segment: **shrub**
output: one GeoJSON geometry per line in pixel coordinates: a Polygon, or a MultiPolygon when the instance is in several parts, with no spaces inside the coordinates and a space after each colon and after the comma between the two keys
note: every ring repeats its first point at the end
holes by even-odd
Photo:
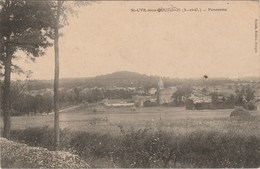
{"type": "Polygon", "coordinates": [[[234,117],[232,116],[237,117],[250,117],[251,115],[247,110],[242,107],[239,107],[235,108],[235,110],[231,112],[230,117],[234,117]]]}
{"type": "Polygon", "coordinates": [[[251,102],[250,101],[247,105],[247,109],[250,110],[256,110],[256,106],[255,103],[251,102]]]}
{"type": "Polygon", "coordinates": [[[157,103],[153,102],[152,102],[149,100],[148,100],[144,102],[143,105],[145,107],[153,107],[157,106],[157,103]]]}
{"type": "Polygon", "coordinates": [[[115,147],[113,156],[114,162],[118,164],[121,167],[135,167],[133,168],[142,167],[148,168],[153,167],[169,167],[169,161],[175,157],[174,151],[174,147],[171,141],[171,137],[164,132],[160,131],[158,132],[154,132],[147,129],[135,131],[132,130],[122,132],[123,135],[119,144],[115,147]]]}
{"type": "Polygon", "coordinates": [[[50,128],[46,126],[46,127],[27,128],[24,130],[12,130],[11,133],[11,139],[14,140],[20,141],[20,142],[28,144],[30,146],[35,146],[48,148],[52,150],[53,140],[54,136],[53,138],[54,133],[53,132],[50,128]]]}
{"type": "Polygon", "coordinates": [[[203,132],[196,132],[189,135],[184,138],[179,146],[180,150],[179,157],[180,157],[179,161],[191,164],[192,166],[199,167],[207,167],[213,168],[211,167],[223,168],[230,167],[234,168],[247,167],[254,168],[259,166],[260,164],[259,160],[260,156],[260,139],[255,136],[251,136],[247,138],[232,133],[228,133],[208,132],[207,133],[203,132]]]}
{"type": "Polygon", "coordinates": [[[193,110],[194,108],[194,104],[192,100],[190,99],[188,99],[185,103],[185,108],[188,110],[193,110]]]}
{"type": "MultiPolygon", "coordinates": [[[[50,128],[46,126],[44,127],[27,128],[23,130],[12,130],[11,133],[11,139],[17,141],[28,144],[30,146],[34,146],[47,148],[50,150],[54,150],[54,132],[53,128],[50,128]]],[[[60,131],[60,147],[66,150],[70,142],[70,140],[74,133],[67,129],[64,129],[60,131]]]]}
{"type": "Polygon", "coordinates": [[[77,154],[85,158],[89,158],[93,156],[99,158],[109,157],[111,150],[112,152],[113,146],[113,142],[117,141],[112,137],[109,135],[102,135],[91,133],[81,132],[77,132],[71,140],[70,139],[69,148],[72,150],[77,154]]]}

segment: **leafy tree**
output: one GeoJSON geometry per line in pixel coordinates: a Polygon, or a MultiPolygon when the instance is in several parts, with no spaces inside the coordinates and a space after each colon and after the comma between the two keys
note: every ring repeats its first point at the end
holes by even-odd
{"type": "Polygon", "coordinates": [[[12,63],[12,60],[16,58],[17,51],[23,51],[31,60],[44,54],[44,49],[51,46],[50,40],[51,40],[53,36],[53,32],[51,28],[53,27],[53,19],[50,14],[51,10],[46,2],[36,1],[32,2],[28,1],[16,1],[6,0],[1,2],[0,23],[1,27],[0,34],[0,59],[1,67],[4,67],[3,101],[4,123],[4,128],[3,135],[6,139],[10,137],[10,131],[11,125],[10,112],[11,106],[10,101],[11,77],[11,73],[21,69],[12,63]]]}
{"type": "Polygon", "coordinates": [[[213,105],[217,105],[218,103],[218,93],[215,92],[211,94],[212,102],[213,105]]]}
{"type": "Polygon", "coordinates": [[[42,113],[47,112],[45,113],[51,112],[52,108],[52,104],[53,100],[51,99],[54,97],[47,95],[40,95],[32,96],[24,94],[22,96],[18,98],[17,102],[14,103],[12,113],[15,113],[12,115],[23,115],[28,114],[31,112],[35,113],[34,114],[38,113],[42,113]]]}
{"type": "Polygon", "coordinates": [[[235,102],[235,96],[232,94],[231,94],[228,99],[227,103],[230,104],[234,104],[235,102]]]}
{"type": "Polygon", "coordinates": [[[247,87],[243,87],[240,91],[238,88],[235,92],[236,94],[236,104],[241,106],[242,105],[247,102],[249,102],[253,100],[254,100],[255,96],[254,93],[256,92],[249,86],[245,86],[247,87]]]}
{"type": "Polygon", "coordinates": [[[88,99],[88,102],[94,103],[100,101],[104,99],[104,94],[103,90],[96,89],[92,89],[92,90],[88,99]]]}
{"type": "Polygon", "coordinates": [[[200,91],[204,94],[207,94],[208,90],[205,88],[204,88],[200,91]]]}
{"type": "Polygon", "coordinates": [[[13,105],[14,112],[13,112],[14,114],[12,115],[21,115],[28,114],[30,112],[34,112],[34,97],[29,95],[22,95],[19,99],[18,97],[17,103],[16,101],[13,105]]]}
{"type": "Polygon", "coordinates": [[[77,87],[73,89],[74,92],[76,96],[75,101],[76,99],[76,103],[80,103],[81,101],[80,94],[80,90],[81,92],[80,88],[77,87]]]}
{"type": "Polygon", "coordinates": [[[179,87],[175,93],[173,93],[172,98],[174,99],[173,103],[175,104],[173,105],[179,106],[184,105],[183,97],[187,97],[188,96],[192,93],[193,89],[189,86],[182,86],[184,87],[179,87]]]}
{"type": "Polygon", "coordinates": [[[10,98],[10,102],[11,108],[13,104],[21,97],[22,97],[27,89],[27,85],[28,85],[31,72],[32,71],[29,71],[26,76],[26,79],[24,81],[18,80],[14,82],[11,85],[10,98]]]}
{"type": "Polygon", "coordinates": [[[114,90],[105,90],[104,93],[104,97],[110,99],[131,99],[132,97],[135,93],[133,91],[120,89],[121,90],[116,89],[114,90]]]}
{"type": "Polygon", "coordinates": [[[255,91],[253,90],[252,89],[250,86],[248,86],[245,91],[245,95],[246,99],[248,102],[255,99],[255,94],[254,96],[255,91]]]}

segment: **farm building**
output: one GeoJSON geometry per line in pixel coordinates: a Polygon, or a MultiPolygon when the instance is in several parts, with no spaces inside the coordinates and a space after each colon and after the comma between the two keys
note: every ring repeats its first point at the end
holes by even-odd
{"type": "Polygon", "coordinates": [[[157,89],[156,88],[152,88],[147,92],[151,95],[156,95],[157,89]]]}
{"type": "Polygon", "coordinates": [[[255,103],[256,107],[256,110],[259,111],[260,111],[260,101],[259,101],[255,103]]]}
{"type": "Polygon", "coordinates": [[[149,101],[157,103],[156,102],[157,98],[156,97],[148,96],[143,96],[137,95],[133,97],[134,101],[135,101],[135,105],[141,107],[144,105],[144,102],[149,101]]]}
{"type": "Polygon", "coordinates": [[[194,102],[192,103],[211,103],[212,101],[212,100],[211,96],[196,96],[192,94],[189,98],[190,99],[194,102]]]}
{"type": "Polygon", "coordinates": [[[195,96],[193,93],[188,99],[186,102],[186,109],[191,110],[195,109],[197,110],[206,109],[210,109],[210,108],[212,101],[212,100],[210,96],[195,96]]]}
{"type": "Polygon", "coordinates": [[[255,90],[254,96],[255,94],[255,99],[260,101],[260,89],[259,89],[255,90]]]}
{"type": "Polygon", "coordinates": [[[132,100],[120,99],[114,99],[108,100],[110,99],[106,99],[101,102],[106,106],[111,107],[131,107],[135,105],[136,104],[131,101],[132,100]]]}
{"type": "Polygon", "coordinates": [[[158,103],[160,104],[171,103],[173,100],[172,96],[174,92],[175,93],[177,90],[178,89],[169,88],[165,89],[159,90],[158,94],[157,92],[158,96],[158,103]]]}

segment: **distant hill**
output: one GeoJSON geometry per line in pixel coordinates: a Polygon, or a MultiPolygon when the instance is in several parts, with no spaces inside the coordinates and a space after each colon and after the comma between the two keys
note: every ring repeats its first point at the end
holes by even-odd
{"type": "MultiPolygon", "coordinates": [[[[111,87],[115,86],[120,87],[142,87],[148,89],[152,87],[156,87],[160,77],[158,76],[150,76],[134,72],[126,71],[119,71],[110,74],[102,75],[94,77],[78,78],[66,78],[60,79],[60,87],[70,88],[77,87],[89,88],[96,87],[111,87]]],[[[180,85],[192,85],[190,86],[199,85],[205,85],[207,82],[207,85],[219,85],[227,83],[233,83],[237,81],[237,79],[219,78],[210,78],[205,82],[203,78],[185,79],[162,77],[163,82],[165,87],[180,85]]],[[[31,80],[29,86],[29,90],[36,90],[46,88],[53,88],[53,80],[31,80]]],[[[243,78],[238,82],[247,82],[253,79],[256,80],[255,78],[243,78]]]]}
{"type": "MultiPolygon", "coordinates": [[[[60,79],[60,87],[70,88],[75,87],[90,87],[88,88],[95,87],[110,87],[114,86],[121,87],[145,87],[143,86],[152,87],[156,87],[157,83],[159,80],[159,76],[150,76],[134,72],[124,71],[118,71],[120,72],[116,72],[109,74],[94,77],[78,78],[66,78],[60,79]]],[[[31,80],[29,86],[29,90],[36,90],[44,88],[52,88],[53,86],[53,81],[51,80],[31,80]]]]}
{"type": "Polygon", "coordinates": [[[150,77],[144,74],[140,74],[135,72],[125,71],[119,71],[117,72],[116,72],[109,74],[98,76],[96,76],[96,79],[116,79],[114,78],[121,79],[125,79],[126,77],[129,78],[146,78],[150,77]]]}
{"type": "Polygon", "coordinates": [[[70,86],[75,86],[75,84],[79,85],[83,87],[111,87],[115,86],[120,87],[142,87],[146,85],[152,86],[156,86],[158,81],[159,81],[159,76],[150,76],[134,72],[124,71],[118,71],[120,72],[115,72],[111,74],[108,74],[94,77],[90,78],[86,78],[66,79],[62,79],[61,82],[61,86],[67,87],[70,86]]]}

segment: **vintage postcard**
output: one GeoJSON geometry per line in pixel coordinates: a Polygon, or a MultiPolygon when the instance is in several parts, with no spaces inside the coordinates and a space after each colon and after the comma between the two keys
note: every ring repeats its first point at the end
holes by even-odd
{"type": "Polygon", "coordinates": [[[183,0],[185,1],[143,0],[72,1],[58,0],[0,0],[0,120],[1,167],[6,168],[260,168],[260,50],[259,29],[260,10],[259,1],[183,0]]]}

